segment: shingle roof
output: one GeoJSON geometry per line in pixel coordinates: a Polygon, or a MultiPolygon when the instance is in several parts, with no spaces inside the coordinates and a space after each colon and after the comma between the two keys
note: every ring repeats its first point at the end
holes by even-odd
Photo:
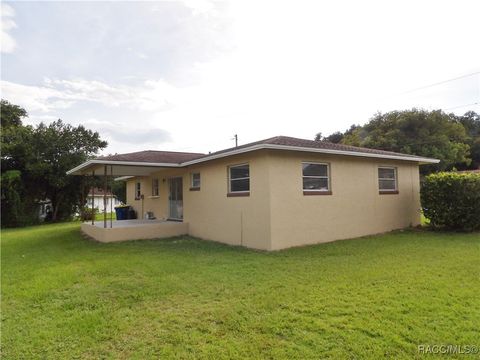
{"type": "Polygon", "coordinates": [[[134,162],[159,163],[169,163],[176,164],[187,161],[193,160],[204,156],[206,154],[198,153],[179,152],[163,151],[148,150],[137,152],[111,155],[97,158],[97,160],[123,161],[134,162]]]}
{"type": "Polygon", "coordinates": [[[375,154],[382,155],[403,156],[415,158],[422,158],[422,157],[413,155],[380,150],[353,146],[333,143],[321,141],[317,141],[297,138],[284,136],[278,136],[246,144],[240,146],[222,150],[209,154],[210,155],[220,154],[252,146],[265,144],[285,146],[305,148],[320,149],[354,152],[358,153],[375,154]]]}
{"type": "Polygon", "coordinates": [[[118,154],[97,158],[96,160],[154,163],[177,164],[177,165],[194,160],[206,161],[217,156],[228,156],[230,152],[233,154],[243,149],[248,152],[250,147],[257,147],[263,145],[271,145],[275,148],[284,146],[288,148],[299,148],[306,150],[311,149],[331,151],[353,155],[352,153],[363,154],[371,157],[376,155],[383,156],[392,156],[396,158],[400,157],[405,160],[411,159],[424,161],[425,157],[368,148],[358,147],[321,141],[317,141],[297,138],[284,136],[277,136],[266,139],[222,150],[207,154],[182,152],[160,151],[151,150],[122,154],[118,154]]]}

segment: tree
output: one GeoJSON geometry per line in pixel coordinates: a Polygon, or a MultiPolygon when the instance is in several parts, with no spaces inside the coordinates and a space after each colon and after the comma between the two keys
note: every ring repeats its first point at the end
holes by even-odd
{"type": "Polygon", "coordinates": [[[17,226],[29,223],[28,219],[33,218],[34,212],[34,206],[28,207],[26,203],[21,201],[24,193],[21,181],[21,172],[17,170],[10,170],[1,173],[1,201],[2,225],[7,224],[13,226],[17,226]]]}
{"type": "Polygon", "coordinates": [[[67,218],[74,212],[80,203],[82,177],[70,176],[65,175],[67,171],[90,158],[108,144],[101,140],[98,133],[85,129],[82,125],[74,127],[59,120],[48,125],[42,123],[34,130],[33,146],[36,158],[28,164],[28,170],[34,179],[42,179],[40,188],[48,199],[52,202],[53,213],[51,217],[53,221],[67,218]]]}
{"type": "MultiPolygon", "coordinates": [[[[106,147],[107,143],[101,139],[98,133],[86,129],[82,126],[74,127],[59,120],[47,125],[42,123],[35,127],[21,125],[21,122],[13,121],[7,126],[2,126],[1,143],[1,154],[2,179],[8,179],[8,186],[16,192],[15,200],[3,201],[7,199],[7,193],[3,191],[4,185],[2,187],[2,226],[20,226],[34,221],[34,219],[27,220],[24,218],[20,219],[19,214],[32,217],[35,212],[38,201],[48,199],[52,202],[52,221],[67,219],[81,206],[83,178],[74,176],[67,176],[65,172],[94,156],[101,149],[106,147]],[[15,220],[5,214],[17,214],[15,220]]],[[[26,113],[17,111],[17,114],[26,113]]],[[[2,110],[2,123],[4,113],[2,110]]],[[[7,113],[7,118],[12,113],[7,113]]]]}
{"type": "Polygon", "coordinates": [[[470,164],[469,153],[468,137],[464,127],[441,110],[429,111],[413,109],[406,111],[393,111],[385,114],[377,113],[363,128],[365,132],[362,145],[366,147],[436,158],[441,160],[440,164],[431,166],[430,170],[443,170],[450,169],[457,163],[470,164]]]}
{"type": "Polygon", "coordinates": [[[345,133],[341,141],[341,143],[350,145],[355,146],[363,146],[362,144],[362,140],[364,136],[364,132],[362,127],[358,125],[351,125],[351,126],[345,133]]]}
{"type": "Polygon", "coordinates": [[[321,132],[317,133],[315,137],[315,141],[323,141],[333,143],[339,143],[343,140],[344,136],[344,134],[339,131],[338,131],[328,135],[330,136],[323,137],[321,132]]]}
{"type": "Polygon", "coordinates": [[[6,100],[2,99],[0,102],[1,124],[2,129],[7,127],[14,126],[18,126],[22,125],[22,118],[29,116],[26,111],[26,110],[16,105],[12,104],[6,100]]]}
{"type": "Polygon", "coordinates": [[[469,166],[472,160],[469,152],[472,148],[472,158],[480,160],[480,142],[478,134],[480,130],[478,115],[472,112],[465,114],[462,118],[457,118],[452,114],[447,114],[440,110],[432,111],[414,109],[403,111],[394,111],[382,114],[378,113],[373,116],[368,123],[363,126],[353,125],[344,133],[334,133],[336,139],[341,138],[340,142],[344,144],[384,150],[429,157],[437,158],[441,160],[440,164],[422,166],[422,172],[429,173],[433,171],[448,170],[460,165],[465,167],[469,166]]]}
{"type": "Polygon", "coordinates": [[[454,117],[459,123],[463,125],[469,137],[468,143],[470,147],[470,154],[471,162],[470,166],[466,166],[463,164],[458,164],[456,167],[460,169],[480,169],[480,115],[472,111],[467,111],[464,115],[460,116],[456,116],[452,113],[450,116],[454,117]]]}
{"type": "Polygon", "coordinates": [[[17,154],[24,157],[29,144],[31,127],[26,127],[22,126],[22,119],[28,116],[27,112],[22,108],[7,101],[2,99],[0,103],[1,143],[0,147],[1,153],[1,209],[2,225],[17,226],[34,223],[36,219],[36,206],[32,200],[26,198],[27,191],[25,184],[22,180],[23,172],[19,169],[21,168],[17,154]]]}
{"type": "Polygon", "coordinates": [[[119,200],[123,203],[126,203],[126,182],[124,181],[113,181],[112,186],[112,192],[117,198],[119,200]]]}

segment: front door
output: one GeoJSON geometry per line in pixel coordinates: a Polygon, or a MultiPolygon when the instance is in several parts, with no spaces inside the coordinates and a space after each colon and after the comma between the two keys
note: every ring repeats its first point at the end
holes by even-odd
{"type": "Polygon", "coordinates": [[[183,220],[183,183],[181,177],[169,178],[169,218],[173,220],[183,220]]]}

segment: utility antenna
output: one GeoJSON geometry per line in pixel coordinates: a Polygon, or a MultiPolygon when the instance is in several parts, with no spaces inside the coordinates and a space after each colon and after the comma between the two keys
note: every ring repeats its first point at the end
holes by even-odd
{"type": "Polygon", "coordinates": [[[236,133],[232,139],[233,140],[235,140],[235,147],[238,147],[238,136],[236,133]]]}

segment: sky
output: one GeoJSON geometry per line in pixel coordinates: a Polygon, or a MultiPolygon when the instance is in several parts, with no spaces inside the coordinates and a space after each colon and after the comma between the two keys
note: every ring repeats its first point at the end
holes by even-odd
{"type": "Polygon", "coordinates": [[[480,29],[478,25],[479,1],[306,1],[234,1],[185,0],[174,2],[70,2],[1,2],[1,97],[26,109],[29,114],[26,124],[48,123],[60,119],[75,126],[80,124],[99,133],[109,144],[102,154],[123,153],[150,149],[195,152],[208,152],[234,146],[233,135],[238,134],[240,144],[280,135],[312,139],[318,131],[325,135],[345,130],[353,124],[364,124],[377,112],[416,108],[439,109],[462,114],[470,109],[480,113],[480,29]]]}

